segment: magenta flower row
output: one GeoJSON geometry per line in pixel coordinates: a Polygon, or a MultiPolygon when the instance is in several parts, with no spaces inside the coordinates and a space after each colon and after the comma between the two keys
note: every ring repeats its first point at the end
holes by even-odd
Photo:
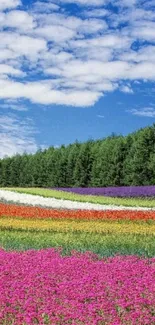
{"type": "Polygon", "coordinates": [[[42,324],[62,325],[69,324],[76,325],[80,324],[93,325],[146,325],[155,324],[155,258],[149,259],[141,259],[135,256],[119,256],[107,258],[101,260],[91,253],[82,254],[73,252],[72,256],[61,257],[61,251],[51,249],[46,250],[21,252],[7,252],[0,249],[0,324],[10,324],[23,325],[42,324]]]}

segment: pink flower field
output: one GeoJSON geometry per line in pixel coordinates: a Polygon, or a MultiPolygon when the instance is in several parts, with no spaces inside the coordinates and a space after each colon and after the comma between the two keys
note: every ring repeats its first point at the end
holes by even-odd
{"type": "Polygon", "coordinates": [[[101,259],[89,252],[84,254],[73,252],[71,256],[67,256],[63,257],[60,250],[49,249],[37,251],[35,250],[30,250],[26,252],[8,252],[0,249],[0,271],[1,275],[0,282],[0,324],[11,325],[26,325],[39,324],[66,325],[64,324],[80,325],[84,324],[91,325],[151,325],[155,324],[155,258],[149,259],[144,259],[134,256],[118,256],[101,259]]]}

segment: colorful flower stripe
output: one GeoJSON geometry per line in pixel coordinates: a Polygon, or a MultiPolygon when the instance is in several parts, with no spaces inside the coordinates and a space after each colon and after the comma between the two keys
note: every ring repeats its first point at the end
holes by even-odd
{"type": "Polygon", "coordinates": [[[73,193],[69,193],[64,191],[63,192],[56,190],[52,190],[40,188],[10,188],[6,189],[0,190],[0,200],[2,201],[13,202],[22,204],[26,204],[34,206],[41,206],[46,207],[66,209],[95,210],[107,210],[111,209],[116,210],[141,210],[139,211],[146,210],[155,210],[155,199],[135,198],[114,198],[99,196],[81,195],[73,193]]]}
{"type": "Polygon", "coordinates": [[[13,252],[11,253],[0,250],[1,269],[0,286],[0,320],[2,325],[8,325],[12,324],[19,325],[23,324],[30,325],[34,324],[65,325],[69,324],[80,325],[99,325],[103,324],[110,325],[151,325],[155,324],[155,259],[142,259],[132,256],[110,258],[98,261],[97,257],[91,254],[75,254],[69,257],[61,257],[59,252],[49,249],[50,250],[32,251],[21,253],[13,252]]]}
{"type": "Polygon", "coordinates": [[[21,206],[2,203],[0,203],[0,217],[5,216],[13,217],[34,218],[39,218],[43,219],[47,218],[58,219],[87,219],[85,220],[93,219],[104,220],[102,219],[123,220],[127,219],[132,220],[155,220],[155,211],[132,211],[110,210],[103,211],[81,210],[58,210],[48,209],[36,207],[21,206]]]}
{"type": "Polygon", "coordinates": [[[102,234],[111,233],[127,233],[142,234],[146,234],[155,235],[155,224],[139,223],[135,223],[127,221],[128,222],[108,221],[100,221],[94,220],[85,221],[79,220],[81,221],[67,220],[59,220],[45,219],[41,220],[35,219],[33,220],[9,218],[0,218],[0,229],[18,229],[29,230],[42,231],[65,232],[81,232],[98,233],[102,234]]]}

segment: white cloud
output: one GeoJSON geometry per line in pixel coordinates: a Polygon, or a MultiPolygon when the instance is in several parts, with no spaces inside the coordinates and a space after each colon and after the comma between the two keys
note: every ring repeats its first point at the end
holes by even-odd
{"type": "Polygon", "coordinates": [[[125,52],[124,53],[120,55],[120,59],[131,62],[136,62],[134,63],[143,62],[147,62],[151,63],[155,62],[155,46],[149,45],[150,46],[145,46],[139,50],[137,51],[133,51],[133,50],[125,52]]]}
{"type": "Polygon", "coordinates": [[[144,2],[143,3],[146,8],[155,7],[155,0],[151,0],[147,1],[149,0],[144,0],[144,2]]]}
{"type": "Polygon", "coordinates": [[[16,99],[25,98],[30,100],[31,102],[35,103],[46,104],[44,105],[54,104],[78,106],[90,106],[94,104],[100,97],[102,93],[95,91],[91,91],[83,90],[85,91],[76,90],[64,91],[66,90],[61,91],[52,89],[52,86],[48,83],[33,82],[25,84],[20,83],[6,80],[0,80],[0,87],[1,91],[0,96],[1,99],[16,99]]]}
{"type": "Polygon", "coordinates": [[[117,6],[124,7],[131,7],[136,5],[139,0],[117,0],[114,2],[117,6]]]}
{"type": "Polygon", "coordinates": [[[97,115],[97,117],[101,118],[105,118],[105,116],[101,115],[97,115]]]}
{"type": "Polygon", "coordinates": [[[5,74],[9,75],[20,76],[24,76],[24,73],[21,71],[17,69],[15,69],[11,66],[3,64],[0,64],[0,75],[2,74],[6,75],[5,74]]]}
{"type": "Polygon", "coordinates": [[[139,25],[133,29],[132,34],[134,38],[136,38],[148,41],[155,42],[155,33],[154,31],[155,27],[155,23],[148,23],[147,21],[147,26],[145,22],[145,26],[143,26],[139,25]]]}
{"type": "Polygon", "coordinates": [[[130,19],[132,19],[132,23],[136,25],[136,24],[140,24],[145,25],[146,21],[146,20],[150,21],[154,19],[155,17],[155,12],[150,10],[146,10],[142,8],[134,8],[133,10],[128,13],[130,19]]]}
{"type": "MultiPolygon", "coordinates": [[[[63,65],[58,72],[61,76],[68,78],[77,78],[83,80],[89,81],[91,77],[92,82],[102,78],[103,79],[111,80],[115,80],[128,77],[130,68],[130,65],[126,62],[121,61],[103,62],[94,61],[92,60],[85,62],[78,60],[75,60],[63,65]]],[[[47,68],[46,73],[48,73],[49,74],[54,72],[47,68]]]]}
{"type": "Polygon", "coordinates": [[[88,17],[99,18],[107,16],[110,14],[109,10],[102,8],[98,9],[96,9],[88,10],[88,9],[83,11],[83,15],[84,17],[88,17]]]}
{"type": "Polygon", "coordinates": [[[130,81],[155,80],[154,64],[155,60],[154,32],[154,14],[152,9],[140,6],[138,1],[130,0],[116,0],[112,3],[118,6],[118,16],[107,6],[110,0],[75,0],[53,1],[35,1],[30,8],[22,6],[19,11],[16,7],[21,2],[14,0],[6,0],[8,10],[0,13],[0,79],[0,99],[16,99],[25,98],[34,103],[47,104],[56,104],[80,106],[86,106],[93,105],[106,91],[113,91],[118,88],[125,93],[132,93],[133,91],[130,86],[130,81]],[[71,15],[65,8],[66,3],[75,3],[81,6],[80,10],[71,15]],[[137,40],[139,41],[137,48],[133,50],[137,40]]]}
{"type": "Polygon", "coordinates": [[[21,1],[19,0],[0,0],[0,10],[11,9],[11,8],[15,8],[20,5],[21,5],[21,1]]]}
{"type": "Polygon", "coordinates": [[[47,48],[47,44],[45,40],[40,38],[37,38],[25,35],[19,35],[18,33],[10,32],[6,32],[6,31],[0,33],[0,38],[1,40],[0,45],[0,49],[10,51],[10,56],[11,54],[12,56],[11,51],[13,52],[13,56],[19,57],[23,56],[36,59],[40,52],[45,51],[47,48]]]}
{"type": "Polygon", "coordinates": [[[35,26],[34,18],[31,15],[24,11],[18,10],[13,10],[6,13],[1,13],[0,16],[0,26],[14,28],[18,29],[24,31],[22,30],[26,31],[30,29],[33,29],[35,26]]]}
{"type": "Polygon", "coordinates": [[[85,6],[90,6],[88,7],[92,6],[96,6],[95,7],[104,5],[106,2],[106,0],[59,0],[62,1],[66,3],[74,3],[78,5],[85,6]]]}
{"type": "Polygon", "coordinates": [[[46,1],[38,1],[34,3],[34,8],[33,8],[35,12],[39,13],[43,12],[44,14],[44,12],[48,13],[48,12],[50,13],[52,11],[58,11],[60,8],[57,4],[45,2],[46,1]]]}
{"type": "Polygon", "coordinates": [[[0,158],[4,157],[5,155],[10,156],[17,154],[15,153],[19,153],[21,154],[25,151],[31,153],[35,152],[36,151],[38,147],[34,138],[34,135],[36,132],[31,119],[20,120],[17,116],[13,115],[2,115],[4,116],[0,116],[0,158]]]}
{"type": "Polygon", "coordinates": [[[155,80],[155,74],[154,63],[150,62],[141,62],[141,63],[134,65],[133,64],[128,74],[128,78],[134,80],[134,79],[151,80],[155,80]]]}
{"type": "Polygon", "coordinates": [[[137,7],[135,6],[128,6],[124,7],[122,0],[120,3],[119,10],[119,14],[112,12],[111,13],[108,18],[109,18],[111,26],[115,27],[116,28],[122,24],[127,23],[126,28],[122,28],[124,29],[124,31],[128,32],[131,36],[134,30],[134,29],[138,31],[140,29],[145,28],[143,29],[151,28],[151,22],[153,22],[155,17],[155,11],[150,9],[152,8],[150,6],[146,11],[146,8],[138,3],[137,7]]]}
{"type": "Polygon", "coordinates": [[[120,88],[121,92],[132,94],[134,93],[130,86],[125,85],[121,87],[120,88]]]}
{"type": "Polygon", "coordinates": [[[35,56],[40,52],[46,50],[46,42],[42,39],[34,38],[27,36],[20,36],[14,44],[9,44],[9,47],[16,52],[17,52],[21,55],[30,56],[35,56]]]}
{"type": "MultiPolygon", "coordinates": [[[[107,29],[107,24],[104,20],[95,18],[91,19],[82,19],[78,17],[73,16],[69,16],[65,14],[56,13],[52,13],[50,14],[44,14],[39,16],[39,24],[41,28],[53,28],[61,26],[64,28],[68,29],[73,32],[77,34],[88,34],[100,32],[106,29],[107,29]]],[[[37,33],[38,29],[36,29],[37,33]]],[[[58,41],[59,43],[59,38],[58,41]]]]}
{"type": "Polygon", "coordinates": [[[151,107],[143,107],[145,108],[136,109],[132,109],[127,111],[129,112],[133,115],[144,117],[148,117],[153,118],[155,117],[155,108],[151,107]]]}
{"type": "Polygon", "coordinates": [[[124,37],[115,33],[111,32],[110,34],[106,34],[102,36],[89,39],[79,40],[70,42],[70,44],[73,49],[76,48],[87,48],[88,50],[91,48],[95,49],[97,47],[103,50],[105,48],[109,48],[113,50],[119,49],[122,50],[126,48],[130,48],[132,41],[128,36],[124,36],[124,37]]]}
{"type": "Polygon", "coordinates": [[[24,105],[25,104],[19,102],[15,100],[6,100],[5,103],[0,103],[0,110],[1,108],[7,110],[5,109],[13,110],[21,112],[22,111],[28,111],[28,107],[24,105]]]}
{"type": "Polygon", "coordinates": [[[54,26],[46,26],[39,28],[35,31],[36,35],[38,35],[44,37],[49,41],[52,41],[57,42],[57,43],[66,41],[72,38],[76,35],[76,31],[62,26],[52,25],[54,26]]]}
{"type": "MultiPolygon", "coordinates": [[[[42,59],[45,65],[45,67],[48,66],[46,67],[53,65],[57,67],[60,64],[66,63],[68,61],[72,60],[74,58],[73,54],[63,51],[59,52],[60,51],[55,51],[57,52],[51,50],[47,52],[46,52],[42,55],[42,59]]],[[[56,69],[58,68],[54,68],[52,69],[56,69]]]]}
{"type": "Polygon", "coordinates": [[[18,55],[18,54],[9,49],[5,48],[4,49],[0,49],[0,62],[5,62],[10,59],[14,59],[19,56],[18,55]]]}

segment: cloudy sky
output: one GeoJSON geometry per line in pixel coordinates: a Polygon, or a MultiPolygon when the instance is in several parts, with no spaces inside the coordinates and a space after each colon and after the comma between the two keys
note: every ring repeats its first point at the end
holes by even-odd
{"type": "Polygon", "coordinates": [[[46,0],[42,1],[28,0],[0,0],[0,157],[25,152],[34,152],[39,148],[45,148],[51,145],[58,146],[71,143],[77,140],[82,141],[92,138],[96,139],[105,137],[113,132],[124,135],[155,122],[155,0],[46,0]]]}

